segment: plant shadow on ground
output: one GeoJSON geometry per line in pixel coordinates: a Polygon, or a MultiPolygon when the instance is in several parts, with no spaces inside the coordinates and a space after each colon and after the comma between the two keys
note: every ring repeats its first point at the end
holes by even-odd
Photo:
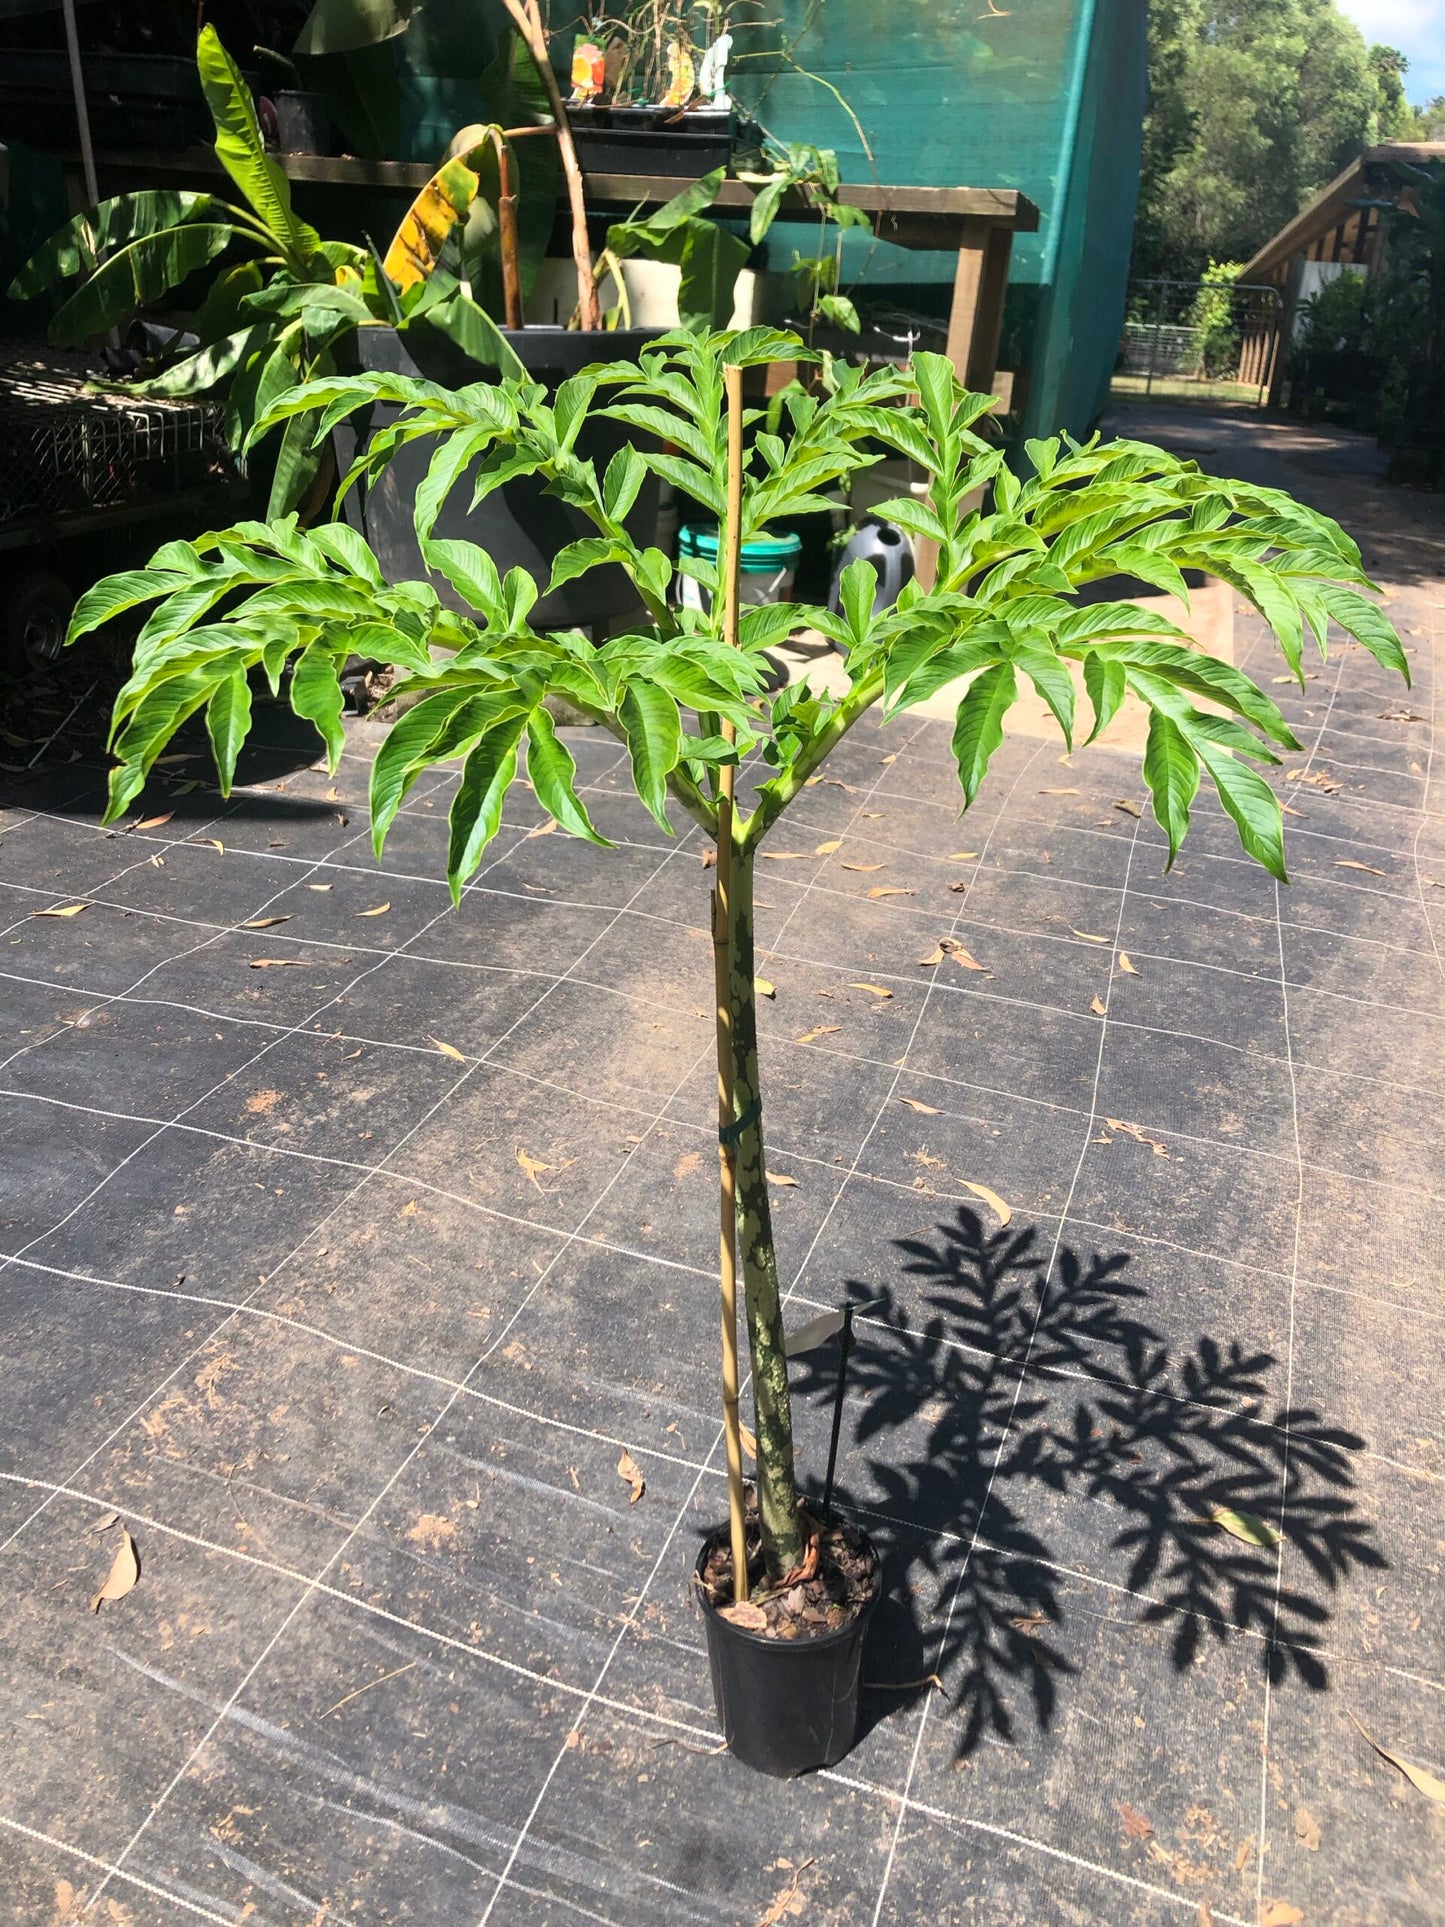
{"type": "MultiPolygon", "coordinates": [[[[965,1207],[934,1242],[898,1240],[914,1288],[906,1310],[897,1290],[849,1281],[848,1298],[867,1309],[850,1365],[848,1395],[855,1451],[866,1452],[873,1495],[860,1513],[886,1560],[885,1598],[865,1662],[864,1728],[930,1690],[921,1676],[938,1672],[955,1707],[960,1757],[991,1736],[1012,1741],[1020,1706],[1047,1730],[1074,1666],[1062,1649],[1064,1558],[1044,1540],[1036,1518],[1072,1498],[1109,1506],[1123,1571],[1100,1574],[1136,1594],[1139,1623],[1171,1625],[1173,1667],[1186,1671],[1203,1641],[1257,1635],[1261,1662],[1276,1683],[1292,1674],[1314,1691],[1329,1684],[1322,1648],[1330,1595],[1355,1568],[1387,1569],[1370,1524],[1354,1505],[1350,1455],[1365,1443],[1308,1409],[1270,1404],[1268,1383],[1275,1356],[1205,1335],[1182,1357],[1143,1318],[1146,1288],[1129,1277],[1130,1256],[1059,1252],[1050,1271],[1048,1243],[1029,1227],[992,1233],[965,1207]],[[1244,1543],[1214,1522],[1220,1507],[1278,1525],[1283,1493],[1286,1570],[1275,1548],[1244,1543]],[[924,1625],[901,1578],[906,1570],[914,1592],[936,1591],[937,1617],[924,1625]],[[921,1437],[922,1450],[900,1462],[897,1441],[921,1437]]],[[[832,1398],[838,1357],[835,1348],[809,1358],[800,1391],[832,1398]]],[[[848,1508],[846,1475],[837,1491],[848,1508]]]]}

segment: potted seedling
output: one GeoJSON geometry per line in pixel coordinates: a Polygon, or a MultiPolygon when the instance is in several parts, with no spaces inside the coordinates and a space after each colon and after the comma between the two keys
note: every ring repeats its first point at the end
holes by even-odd
{"type": "Polygon", "coordinates": [[[632,0],[612,14],[600,15],[589,32],[573,38],[568,114],[581,159],[591,172],[696,178],[728,165],[733,145],[734,113],[725,82],[738,14],[756,11],[750,0],[632,0]]]}
{"type": "Polygon", "coordinates": [[[1126,601],[1080,602],[1090,582],[1133,575],[1183,596],[1186,568],[1222,576],[1261,611],[1298,678],[1308,635],[1323,649],[1333,619],[1386,666],[1407,673],[1399,638],[1372,600],[1356,546],[1335,523],[1274,490],[1202,474],[1195,464],[1148,445],[1054,438],[1029,444],[1032,474],[1022,481],[978,429],[992,398],[965,392],[945,358],[920,354],[911,371],[836,369],[830,393],[790,395],[781,429],[746,440],[740,378],[748,367],[808,356],[797,337],[756,331],[664,337],[629,367],[609,362],[570,379],[549,401],[538,384],[511,379],[452,392],[390,374],[324,379],[276,400],[263,420],[279,424],[323,406],[328,421],[386,398],[400,410],[396,431],[433,450],[414,514],[423,555],[456,589],[467,613],[441,608],[428,584],[388,581],[353,530],[250,525],[161,549],[147,569],[103,581],[76,608],[72,638],[137,605],[152,605],[115,711],[108,822],[128,808],[178,727],[204,712],[223,790],[229,789],[258,674],[322,731],[333,767],[343,747],[338,669],[358,646],[394,666],[412,703],[379,746],[371,776],[372,831],[378,851],[411,785],[436,766],[459,765],[445,869],[455,898],[481,861],[523,760],[535,798],[564,830],[602,845],[547,705],[558,694],[625,744],[638,796],[668,835],[680,810],[717,843],[712,927],[718,1012],[723,1394],[730,1517],[702,1550],[698,1580],[725,1734],[742,1757],[770,1772],[795,1773],[836,1759],[852,1740],[858,1678],[858,1630],[880,1585],[877,1557],[854,1526],[823,1528],[802,1502],[795,1468],[785,1329],[770,1216],[755,998],[753,870],[760,847],[842,738],[877,705],[890,718],[947,689],[957,708],[952,740],[964,809],[976,799],[1011,705],[1027,684],[1043,698],[1071,748],[1083,692],[1090,737],[1132,696],[1149,712],[1143,772],[1173,860],[1203,774],[1213,785],[1249,856],[1285,879],[1281,805],[1256,766],[1298,746],[1275,700],[1237,669],[1202,653],[1163,615],[1126,601]],[[876,459],[884,448],[911,457],[932,480],[929,501],[894,507],[939,546],[935,587],[913,584],[878,612],[873,567],[857,561],[843,575],[838,613],[786,604],[739,607],[738,550],[876,459]],[[540,585],[472,545],[435,536],[437,509],[453,487],[489,486],[502,472],[537,474],[594,529],[554,558],[551,585],[608,564],[628,573],[647,618],[597,649],[528,621],[540,585]],[[673,606],[668,558],[631,541],[624,520],[648,462],[624,447],[601,474],[575,453],[583,425],[599,415],[671,445],[647,459],[718,516],[721,561],[687,560],[708,601],[673,606]],[[798,686],[764,699],[762,652],[805,622],[842,651],[849,687],[841,697],[798,686]],[[756,1443],[756,1515],[744,1510],[734,1287],[740,1255],[756,1443]],[[740,758],[758,754],[745,803],[734,791],[740,758]]]}

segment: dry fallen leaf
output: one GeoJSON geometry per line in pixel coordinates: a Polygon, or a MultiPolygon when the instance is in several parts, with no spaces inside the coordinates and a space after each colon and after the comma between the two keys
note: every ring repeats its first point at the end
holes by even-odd
{"type": "Polygon", "coordinates": [[[455,1047],[428,1034],[428,1040],[441,1053],[461,1063],[466,1061],[464,1054],[455,1047]]]}
{"type": "Polygon", "coordinates": [[[1374,867],[1359,861],[1348,859],[1336,860],[1336,867],[1342,867],[1383,877],[1389,873],[1384,870],[1374,867]]]}
{"type": "Polygon", "coordinates": [[[1134,1840],[1143,1840],[1152,1837],[1154,1830],[1152,1822],[1141,1812],[1127,1802],[1120,1802],[1119,1808],[1123,1821],[1124,1832],[1127,1838],[1134,1840]]]}
{"type": "Polygon", "coordinates": [[[924,957],[917,960],[919,967],[932,967],[944,961],[947,954],[941,942],[936,944],[933,951],[924,957]]]}
{"type": "Polygon", "coordinates": [[[546,1194],[538,1179],[538,1173],[555,1172],[558,1168],[533,1158],[519,1146],[516,1151],[516,1160],[528,1178],[539,1192],[546,1194]]]}
{"type": "Polygon", "coordinates": [[[292,913],[248,920],[238,927],[246,929],[264,929],[281,924],[292,919],[292,913]]]}
{"type": "Polygon", "coordinates": [[[126,833],[135,833],[163,826],[171,821],[174,815],[173,811],[147,818],[133,825],[131,831],[126,833]]]}
{"type": "Polygon", "coordinates": [[[1152,1149],[1156,1155],[1167,1160],[1170,1155],[1162,1142],[1146,1134],[1137,1123],[1106,1117],[1105,1122],[1107,1128],[1128,1136],[1135,1141],[1152,1149]]]}
{"type": "Polygon", "coordinates": [[[750,1458],[756,1461],[757,1453],[757,1445],[755,1435],[744,1425],[739,1422],[739,1431],[741,1450],[750,1458]]]}
{"type": "Polygon", "coordinates": [[[845,862],[839,866],[844,870],[859,873],[873,873],[887,866],[882,862],[866,864],[845,862]]]}
{"type": "Polygon", "coordinates": [[[1286,674],[1282,674],[1271,677],[1271,685],[1282,685],[1296,683],[1296,677],[1286,674]]]}
{"type": "Polygon", "coordinates": [[[841,838],[835,838],[821,843],[815,847],[814,854],[820,856],[830,855],[840,847],[841,838]]]}
{"type": "Polygon", "coordinates": [[[1141,818],[1142,812],[1138,805],[1129,798],[1119,798],[1114,801],[1114,808],[1135,818],[1141,818]]]}
{"type": "Polygon", "coordinates": [[[288,959],[263,958],[250,960],[248,968],[262,969],[274,967],[301,967],[304,960],[300,959],[288,959]]]}
{"type": "Polygon", "coordinates": [[[1047,788],[1039,790],[1039,794],[1056,795],[1077,795],[1081,792],[1076,788],[1047,788]]]}
{"type": "Polygon", "coordinates": [[[1210,1521],[1239,1540],[1256,1547],[1267,1548],[1279,1544],[1281,1535],[1274,1527],[1251,1513],[1226,1507],[1215,1507],[1210,1514],[1210,1521]]]}
{"type": "Polygon", "coordinates": [[[758,854],[766,860],[777,861],[811,860],[806,853],[762,851],[758,854]]]}
{"type": "Polygon", "coordinates": [[[888,897],[903,895],[913,895],[917,892],[910,888],[905,888],[885,886],[875,886],[867,892],[869,899],[875,900],[888,897]]]}
{"type": "Polygon", "coordinates": [[[757,994],[770,999],[775,999],[777,994],[776,986],[768,980],[761,978],[755,978],[754,987],[757,994]]]}
{"type": "Polygon", "coordinates": [[[979,857],[980,852],[975,850],[951,853],[946,860],[951,861],[969,861],[979,857]]]}
{"type": "Polygon", "coordinates": [[[849,987],[869,992],[881,999],[891,999],[894,994],[891,989],[866,981],[849,983],[849,987]]]}
{"type": "Polygon", "coordinates": [[[986,973],[987,967],[982,965],[961,943],[954,941],[948,947],[953,961],[961,967],[969,970],[986,973]]]}
{"type": "Polygon", "coordinates": [[[928,1115],[944,1115],[942,1111],[917,1099],[906,1097],[899,1097],[897,1101],[907,1106],[916,1112],[928,1115]]]}
{"type": "Polygon", "coordinates": [[[797,1187],[799,1183],[798,1179],[790,1175],[770,1172],[768,1176],[768,1182],[778,1187],[797,1187]]]}
{"type": "Polygon", "coordinates": [[[1201,1901],[1198,1906],[1195,1927],[1215,1927],[1214,1917],[1207,1901],[1201,1901]]]}
{"type": "Polygon", "coordinates": [[[112,1510],[104,1515],[88,1529],[91,1533],[98,1534],[108,1530],[119,1523],[119,1514],[112,1510]]]}
{"type": "Polygon", "coordinates": [[[634,1505],[641,1499],[646,1489],[646,1482],[639,1468],[629,1452],[624,1448],[617,1463],[617,1474],[631,1487],[629,1504],[634,1505]]]}
{"type": "Polygon", "coordinates": [[[1092,998],[1090,1008],[1096,1014],[1103,1016],[1107,1014],[1107,1004],[1096,995],[1092,998]]]}
{"type": "Polygon", "coordinates": [[[819,1347],[840,1331],[844,1323],[843,1312],[831,1311],[813,1318],[785,1338],[785,1353],[788,1358],[800,1356],[819,1347]]]}
{"type": "Polygon", "coordinates": [[[1085,931],[1069,925],[1073,935],[1080,939],[1094,944],[1103,944],[1109,941],[1106,936],[1085,931]]]}
{"type": "Polygon", "coordinates": [[[701,866],[705,869],[716,867],[716,849],[710,845],[702,851],[701,866]]]}
{"type": "Polygon", "coordinates": [[[842,1026],[818,1026],[801,1035],[794,1041],[798,1044],[808,1044],[823,1036],[837,1033],[842,1026]]]}
{"type": "Polygon", "coordinates": [[[981,964],[956,938],[942,938],[937,941],[933,951],[926,956],[917,960],[919,967],[934,967],[949,957],[962,968],[987,973],[987,967],[981,964]]]}
{"type": "Polygon", "coordinates": [[[1136,968],[1126,952],[1120,951],[1118,955],[1118,968],[1124,974],[1139,974],[1136,968]]]}
{"type": "Polygon", "coordinates": [[[386,913],[391,907],[389,901],[356,914],[361,917],[374,917],[386,913]]]}
{"type": "Polygon", "coordinates": [[[92,1612],[98,1613],[102,1602],[116,1601],[126,1596],[137,1585],[140,1575],[140,1565],[134,1540],[126,1529],[122,1528],[120,1544],[105,1582],[90,1602],[92,1612]]]}
{"type": "Polygon", "coordinates": [[[719,1609],[721,1616],[740,1628],[755,1632],[764,1632],[767,1627],[767,1617],[762,1608],[749,1601],[733,1603],[719,1609]]]}
{"type": "MultiPolygon", "coordinates": [[[[806,1903],[800,1889],[801,1874],[814,1863],[810,1858],[792,1870],[787,1884],[781,1889],[758,1922],[756,1927],[778,1927],[787,1918],[795,1918],[806,1912],[806,1903]]],[[[779,1867],[786,1866],[787,1862],[779,1861],[779,1867]]]]}
{"type": "Polygon", "coordinates": [[[1006,1226],[1011,1222],[1012,1214],[1011,1208],[997,1193],[987,1186],[965,1180],[960,1180],[966,1190],[978,1197],[994,1211],[999,1218],[1001,1226],[1006,1226]]]}
{"type": "Polygon", "coordinates": [[[1318,1851],[1322,1838],[1320,1826],[1308,1809],[1302,1806],[1296,1810],[1294,1817],[1294,1829],[1300,1844],[1308,1851],[1313,1852],[1318,1851]]]}
{"type": "Polygon", "coordinates": [[[1351,1711],[1350,1717],[1368,1743],[1378,1754],[1402,1773],[1417,1790],[1433,1801],[1445,1805],[1445,1781],[1427,1769],[1409,1761],[1385,1747],[1368,1732],[1351,1711]]]}
{"type": "Polygon", "coordinates": [[[1305,1918],[1301,1909],[1283,1900],[1272,1900],[1263,1904],[1259,1917],[1259,1927],[1296,1927],[1305,1918]]]}
{"type": "Polygon", "coordinates": [[[225,847],[223,843],[218,839],[212,838],[197,838],[192,841],[206,844],[214,848],[220,853],[224,853],[225,847]]]}
{"type": "Polygon", "coordinates": [[[35,916],[63,918],[70,918],[76,916],[88,907],[86,903],[81,902],[63,906],[43,908],[30,913],[35,916]]]}

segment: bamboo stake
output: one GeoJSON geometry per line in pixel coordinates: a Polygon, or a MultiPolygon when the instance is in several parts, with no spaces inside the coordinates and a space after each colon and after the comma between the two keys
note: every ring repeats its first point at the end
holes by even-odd
{"type": "MultiPolygon", "coordinates": [[[[713,936],[715,968],[720,1188],[720,1286],[721,1294],[724,1422],[735,1599],[740,1603],[748,1599],[748,1584],[739,1405],[739,1366],[737,1320],[736,1145],[727,1137],[734,1122],[734,1067],[730,996],[732,844],[735,767],[729,763],[719,770],[716,882],[713,894],[713,936]]],[[[738,647],[743,429],[742,370],[733,366],[725,369],[728,433],[727,498],[718,588],[723,600],[723,639],[728,646],[738,647]]],[[[734,726],[724,721],[721,732],[728,741],[734,740],[734,726]]]]}
{"type": "Polygon", "coordinates": [[[552,65],[537,0],[502,0],[532,56],[548,98],[555,121],[555,131],[567,187],[571,215],[572,247],[578,283],[580,323],[583,330],[598,330],[601,324],[600,307],[592,271],[591,249],[587,231],[584,183],[566,110],[552,65]]]}

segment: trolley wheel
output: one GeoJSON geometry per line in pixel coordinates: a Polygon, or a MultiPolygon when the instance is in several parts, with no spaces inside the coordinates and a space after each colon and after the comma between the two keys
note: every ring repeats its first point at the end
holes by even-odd
{"type": "Polygon", "coordinates": [[[0,601],[0,665],[17,674],[55,661],[60,655],[75,602],[74,594],[60,577],[40,569],[21,575],[0,601]]]}

